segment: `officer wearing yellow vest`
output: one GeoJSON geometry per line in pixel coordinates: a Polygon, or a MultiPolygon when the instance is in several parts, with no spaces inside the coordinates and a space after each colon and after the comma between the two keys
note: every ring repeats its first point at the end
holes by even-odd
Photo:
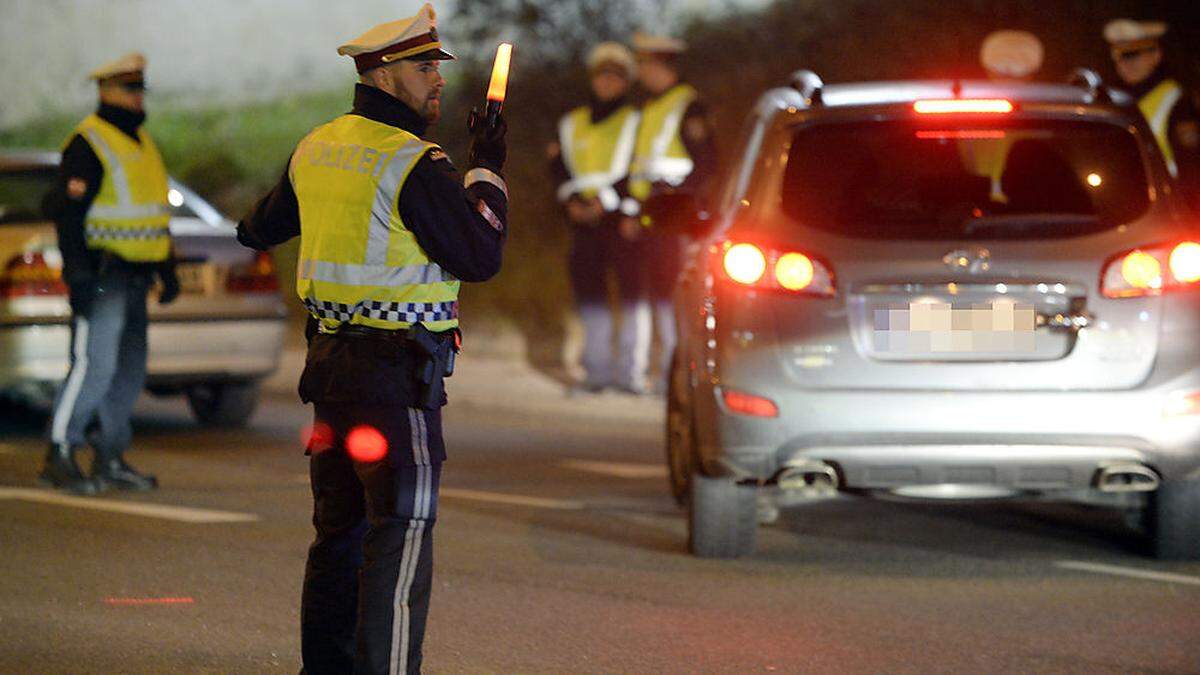
{"type": "Polygon", "coordinates": [[[1189,93],[1171,74],[1164,59],[1161,40],[1167,31],[1167,24],[1160,22],[1141,22],[1128,19],[1118,19],[1108,23],[1103,30],[1118,74],[1136,100],[1153,133],[1169,172],[1177,181],[1181,189],[1194,205],[1200,208],[1200,116],[1189,93]]]}
{"type": "Polygon", "coordinates": [[[302,400],[315,403],[315,421],[308,445],[316,535],[308,554],[301,609],[302,654],[305,674],[419,672],[432,582],[432,539],[442,462],[447,458],[442,435],[443,378],[452,372],[458,332],[460,282],[483,282],[498,273],[506,234],[507,186],[500,174],[506,155],[504,119],[471,118],[472,141],[466,174],[459,174],[443,150],[422,137],[440,115],[441,61],[455,58],[442,48],[432,7],[426,3],[415,16],[379,25],[340,47],[338,53],[352,57],[359,75],[352,111],[314,129],[298,144],[278,185],[238,224],[240,242],[260,251],[300,236],[297,293],[310,313],[308,353],[299,388],[302,400]]]}
{"type": "Polygon", "coordinates": [[[43,202],[44,211],[56,224],[64,278],[69,286],[72,312],[70,370],[57,398],[50,428],[50,447],[40,477],[43,482],[79,494],[93,494],[104,489],[149,490],[158,486],[155,477],[137,472],[122,458],[132,439],[131,412],[145,382],[147,353],[147,294],[156,274],[164,286],[159,301],[166,305],[178,295],[169,229],[168,176],[154,142],[142,126],[144,121],[145,57],[134,52],[91,73],[99,88],[99,109],[82,121],[64,146],[58,178],[43,202]],[[85,476],[76,462],[75,451],[89,439],[96,450],[91,476],[85,476]]]}
{"type": "Polygon", "coordinates": [[[632,53],[620,43],[604,42],[592,49],[587,59],[591,89],[591,101],[564,114],[558,125],[558,140],[550,145],[551,174],[574,234],[567,266],[586,337],[581,361],[586,375],[579,389],[593,394],[611,386],[628,393],[641,394],[645,387],[645,347],[649,342],[649,313],[645,302],[636,237],[622,237],[617,228],[623,213],[636,214],[637,204],[628,193],[628,173],[640,116],[628,100],[636,66],[632,53]],[[616,277],[622,318],[617,360],[613,360],[612,341],[614,319],[608,299],[608,275],[616,277]]]}
{"type": "MultiPolygon", "coordinates": [[[[622,222],[625,233],[643,231],[642,266],[661,355],[655,389],[663,391],[676,338],[675,320],[671,298],[681,267],[687,220],[692,217],[716,171],[717,153],[708,113],[695,88],[681,80],[678,62],[687,47],[681,39],[638,33],[632,39],[637,54],[639,81],[647,97],[641,107],[641,115],[630,176],[630,192],[640,205],[649,205],[653,201],[674,206],[665,210],[649,208],[636,219],[628,218],[622,222]]],[[[642,346],[648,359],[650,346],[648,341],[642,346]]]]}

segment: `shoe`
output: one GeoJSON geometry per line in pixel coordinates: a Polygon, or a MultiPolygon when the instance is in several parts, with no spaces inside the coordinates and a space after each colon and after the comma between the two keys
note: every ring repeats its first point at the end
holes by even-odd
{"type": "Polygon", "coordinates": [[[147,491],[156,489],[159,485],[155,476],[138,472],[121,458],[98,460],[93,467],[93,479],[103,485],[107,485],[119,490],[134,491],[147,491]]]}
{"type": "Polygon", "coordinates": [[[620,393],[632,396],[639,397],[648,395],[648,390],[643,386],[631,384],[623,384],[614,388],[620,393]]]}
{"type": "Polygon", "coordinates": [[[88,496],[97,494],[100,490],[100,485],[94,480],[84,476],[75,459],[76,448],[66,443],[52,443],[47,453],[44,465],[39,475],[39,481],[50,486],[70,492],[74,494],[88,496]]]}
{"type": "Polygon", "coordinates": [[[567,394],[570,397],[586,395],[594,395],[602,393],[607,387],[605,384],[593,382],[584,382],[568,387],[567,394]]]}

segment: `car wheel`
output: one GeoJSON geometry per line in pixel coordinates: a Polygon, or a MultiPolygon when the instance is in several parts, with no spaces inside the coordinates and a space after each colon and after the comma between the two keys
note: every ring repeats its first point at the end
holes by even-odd
{"type": "Polygon", "coordinates": [[[204,383],[187,388],[186,395],[192,414],[203,426],[220,427],[240,427],[246,424],[256,409],[259,397],[259,384],[255,382],[238,382],[234,383],[204,383]]]}
{"type": "Polygon", "coordinates": [[[1152,537],[1155,557],[1162,559],[1185,560],[1200,560],[1200,481],[1194,480],[1164,481],[1156,492],[1151,494],[1148,506],[1149,530],[1152,537]]]}
{"type": "Polygon", "coordinates": [[[757,531],[757,486],[740,485],[731,477],[708,477],[697,472],[691,476],[688,514],[689,548],[694,555],[704,558],[732,558],[750,554],[754,550],[757,531]]]}
{"type": "Polygon", "coordinates": [[[672,367],[668,382],[666,429],[666,458],[669,471],[669,484],[671,493],[678,505],[684,506],[687,502],[694,462],[694,428],[693,411],[686,395],[686,372],[675,359],[672,359],[672,367]]]}

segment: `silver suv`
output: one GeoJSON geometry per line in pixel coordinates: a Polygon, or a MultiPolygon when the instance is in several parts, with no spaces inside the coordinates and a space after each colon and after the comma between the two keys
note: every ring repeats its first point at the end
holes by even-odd
{"type": "Polygon", "coordinates": [[[1200,559],[1200,220],[1185,210],[1149,129],[1135,106],[1084,70],[1071,85],[930,81],[823,86],[818,76],[802,70],[791,86],[770,90],[758,101],[704,241],[693,249],[676,293],[680,338],[670,377],[667,454],[674,497],[689,506],[690,548],[699,556],[729,557],[751,553],[766,494],[786,503],[804,495],[889,493],[920,499],[1034,497],[1088,500],[1124,509],[1146,527],[1156,556],[1200,559]]]}

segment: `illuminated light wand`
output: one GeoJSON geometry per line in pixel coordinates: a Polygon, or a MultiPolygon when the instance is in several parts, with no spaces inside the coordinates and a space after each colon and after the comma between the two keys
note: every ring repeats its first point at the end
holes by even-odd
{"type": "Polygon", "coordinates": [[[513,46],[509,43],[501,43],[497,49],[486,99],[486,103],[484,115],[488,127],[494,127],[502,110],[506,94],[513,46]]]}

